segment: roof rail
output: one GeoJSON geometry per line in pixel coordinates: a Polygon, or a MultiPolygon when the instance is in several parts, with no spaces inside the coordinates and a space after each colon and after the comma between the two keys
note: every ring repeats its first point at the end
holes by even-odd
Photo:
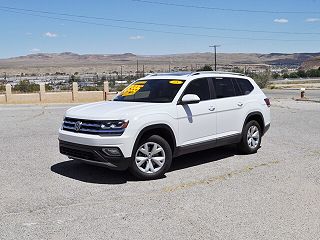
{"type": "Polygon", "coordinates": [[[174,76],[180,76],[189,75],[193,73],[191,72],[170,72],[166,73],[151,73],[147,75],[147,77],[154,76],[169,76],[167,75],[174,76]]]}
{"type": "Polygon", "coordinates": [[[219,71],[196,71],[198,72],[193,72],[189,75],[192,76],[202,74],[214,73],[221,74],[228,74],[241,76],[245,76],[244,74],[240,73],[233,72],[219,71]]]}

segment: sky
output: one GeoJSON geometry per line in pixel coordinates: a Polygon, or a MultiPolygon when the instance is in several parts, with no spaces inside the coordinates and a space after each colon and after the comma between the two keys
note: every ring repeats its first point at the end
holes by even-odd
{"type": "Polygon", "coordinates": [[[142,55],[155,55],[200,52],[208,52],[213,50],[209,45],[220,45],[216,51],[227,53],[267,53],[320,52],[320,0],[231,0],[142,0],[79,0],[75,1],[67,0],[0,0],[0,58],[6,58],[36,53],[49,53],[72,52],[80,54],[97,54],[132,53],[142,55]]]}

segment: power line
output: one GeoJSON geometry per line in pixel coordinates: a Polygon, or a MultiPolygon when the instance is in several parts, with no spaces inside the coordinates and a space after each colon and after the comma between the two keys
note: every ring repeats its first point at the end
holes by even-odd
{"type": "Polygon", "coordinates": [[[161,5],[178,7],[191,8],[201,9],[212,10],[223,11],[238,12],[253,13],[257,13],[276,14],[320,14],[320,12],[314,11],[281,11],[261,10],[256,10],[242,9],[224,8],[214,7],[195,5],[191,5],[172,3],[164,2],[160,1],[140,0],[131,0],[131,1],[144,3],[161,5]]]}
{"type": "Polygon", "coordinates": [[[48,11],[34,10],[32,9],[18,8],[3,6],[0,5],[0,8],[12,10],[24,11],[28,12],[37,13],[41,13],[46,14],[63,16],[81,18],[98,20],[111,21],[118,22],[133,23],[149,25],[162,26],[170,27],[185,28],[195,29],[214,30],[224,31],[245,32],[260,33],[277,34],[281,34],[304,35],[320,35],[320,32],[299,32],[277,31],[255,30],[243,29],[225,28],[211,27],[201,26],[179,25],[175,24],[159,23],[153,22],[139,21],[123,19],[108,18],[102,17],[97,17],[84,15],[80,15],[65,13],[56,12],[48,11]]]}
{"type": "Polygon", "coordinates": [[[64,18],[59,17],[47,16],[36,14],[16,11],[10,10],[5,10],[0,8],[0,11],[25,15],[38,17],[58,20],[72,22],[87,24],[107,27],[125,29],[142,31],[147,32],[161,33],[168,34],[176,35],[189,36],[203,37],[210,38],[234,39],[244,40],[265,41],[270,41],[291,42],[319,42],[320,40],[318,39],[307,39],[309,40],[301,39],[285,39],[263,38],[254,38],[244,37],[222,36],[214,35],[202,34],[188,33],[178,32],[166,31],[133,27],[114,25],[95,22],[91,22],[79,20],[64,18]]]}

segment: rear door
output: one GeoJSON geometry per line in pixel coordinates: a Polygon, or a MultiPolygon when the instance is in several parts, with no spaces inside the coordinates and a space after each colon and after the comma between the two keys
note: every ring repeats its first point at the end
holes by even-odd
{"type": "Polygon", "coordinates": [[[245,103],[239,87],[233,78],[225,77],[218,77],[212,79],[216,98],[215,102],[217,117],[217,139],[235,135],[241,133],[243,124],[242,120],[243,110],[245,103]]]}

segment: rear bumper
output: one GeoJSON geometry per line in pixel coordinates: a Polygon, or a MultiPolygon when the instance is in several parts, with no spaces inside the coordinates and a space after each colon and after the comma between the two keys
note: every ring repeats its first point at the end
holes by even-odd
{"type": "Polygon", "coordinates": [[[131,158],[125,158],[121,151],[121,156],[117,157],[111,157],[105,154],[102,150],[103,147],[99,146],[91,146],[73,143],[59,140],[59,145],[60,153],[65,155],[72,159],[79,160],[89,164],[101,166],[116,170],[126,170],[129,166],[131,158]]]}

